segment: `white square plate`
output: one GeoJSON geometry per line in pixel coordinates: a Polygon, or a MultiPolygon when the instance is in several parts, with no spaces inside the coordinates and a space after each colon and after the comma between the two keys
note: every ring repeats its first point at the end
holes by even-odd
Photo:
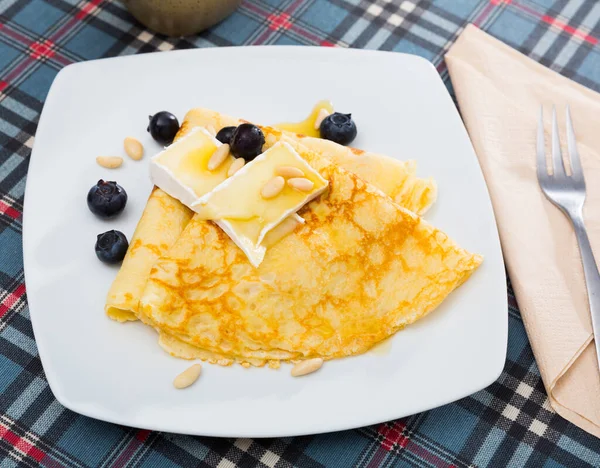
{"type": "Polygon", "coordinates": [[[419,57],[395,53],[303,47],[261,47],[208,49],[142,55],[87,62],[65,67],[54,81],[40,120],[27,181],[24,227],[24,249],[27,292],[37,344],[51,389],[63,405],[83,415],[126,425],[164,431],[213,436],[285,436],[341,430],[398,418],[451,402],[490,385],[501,372],[505,359],[507,335],[507,301],[503,262],[490,199],[470,140],[444,85],[432,65],[419,57]],[[148,114],[167,109],[182,119],[187,110],[198,105],[265,124],[302,119],[318,99],[331,99],[339,111],[352,112],[360,133],[353,145],[404,159],[417,159],[421,176],[433,176],[439,184],[439,199],[426,218],[445,231],[462,246],[485,257],[482,267],[431,315],[395,335],[388,351],[328,362],[320,372],[305,378],[291,379],[287,365],[279,371],[205,365],[201,381],[184,392],[172,388],[173,377],[189,366],[189,362],[172,358],[159,348],[155,331],[139,323],[119,324],[108,319],[103,312],[104,298],[117,270],[99,263],[93,251],[97,233],[119,228],[130,238],[151,190],[147,167],[150,156],[160,148],[146,133],[148,114]],[[118,181],[129,193],[128,207],[121,216],[108,222],[95,218],[86,206],[86,192],[101,178],[118,181]],[[128,134],[139,138],[147,150],[141,163],[129,159],[117,170],[104,169],[95,164],[96,155],[123,155],[122,140],[128,134]]]}

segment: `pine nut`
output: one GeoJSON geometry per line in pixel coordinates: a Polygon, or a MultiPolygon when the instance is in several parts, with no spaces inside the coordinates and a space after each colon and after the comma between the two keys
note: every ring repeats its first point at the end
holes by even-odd
{"type": "Polygon", "coordinates": [[[269,199],[274,197],[278,195],[283,189],[285,185],[285,179],[280,176],[276,176],[270,180],[262,187],[261,192],[261,196],[265,199],[269,199]]]}
{"type": "Polygon", "coordinates": [[[322,367],[323,363],[323,358],[313,358],[311,359],[305,360],[295,364],[291,371],[291,375],[294,377],[302,376],[316,371],[322,367]]]}
{"type": "Polygon", "coordinates": [[[100,166],[111,169],[117,168],[121,166],[123,162],[123,158],[122,157],[112,156],[100,156],[96,158],[96,161],[100,166]]]}
{"type": "Polygon", "coordinates": [[[285,178],[292,178],[303,177],[305,176],[304,172],[300,169],[292,166],[278,166],[275,171],[276,174],[285,178]]]}
{"type": "Polygon", "coordinates": [[[144,153],[144,149],[140,141],[132,137],[127,137],[124,141],[124,148],[127,155],[134,160],[138,160],[142,159],[144,153]]]}
{"type": "Polygon", "coordinates": [[[287,184],[291,187],[297,190],[304,192],[309,192],[314,188],[314,183],[310,180],[306,178],[292,178],[287,180],[287,184]]]}
{"type": "Polygon", "coordinates": [[[245,164],[245,160],[242,158],[236,158],[230,166],[227,173],[227,176],[230,177],[242,168],[245,164]]]}
{"type": "Polygon", "coordinates": [[[230,148],[229,144],[223,144],[217,148],[210,158],[208,162],[208,171],[212,171],[216,169],[221,166],[228,156],[230,148]]]}
{"type": "Polygon", "coordinates": [[[290,215],[281,222],[267,233],[264,238],[261,244],[267,248],[268,248],[274,245],[282,239],[293,232],[301,223],[294,217],[290,215]]]}
{"type": "Polygon", "coordinates": [[[199,378],[202,368],[201,364],[195,364],[190,367],[181,373],[174,379],[173,383],[174,387],[178,389],[182,389],[190,386],[199,378]]]}
{"type": "Polygon", "coordinates": [[[323,120],[331,114],[325,109],[320,109],[314,124],[314,129],[316,130],[320,129],[320,126],[323,120]]]}

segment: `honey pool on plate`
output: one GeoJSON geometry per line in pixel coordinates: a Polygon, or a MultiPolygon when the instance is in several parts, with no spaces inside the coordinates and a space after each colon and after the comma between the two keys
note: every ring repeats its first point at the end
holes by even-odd
{"type": "Polygon", "coordinates": [[[283,123],[275,124],[274,127],[287,131],[312,137],[320,137],[319,128],[315,129],[315,123],[321,111],[324,110],[330,114],[334,112],[333,104],[327,100],[320,100],[313,108],[310,114],[305,120],[295,123],[283,123]]]}

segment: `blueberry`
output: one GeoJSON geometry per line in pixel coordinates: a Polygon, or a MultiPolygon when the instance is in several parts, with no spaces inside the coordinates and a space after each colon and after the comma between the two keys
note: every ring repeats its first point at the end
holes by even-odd
{"type": "Polygon", "coordinates": [[[221,129],[216,135],[216,139],[220,141],[221,143],[225,144],[229,144],[234,131],[236,130],[236,126],[229,126],[221,129]]]}
{"type": "Polygon", "coordinates": [[[87,197],[87,203],[90,210],[96,215],[102,218],[111,218],[122,212],[126,205],[128,197],[124,189],[114,181],[105,182],[102,178],[98,183],[89,190],[87,197]]]}
{"type": "Polygon", "coordinates": [[[237,158],[244,158],[247,162],[253,159],[258,155],[262,153],[262,147],[266,141],[262,130],[253,124],[243,123],[236,128],[231,137],[230,144],[232,154],[237,158]]]}
{"type": "Polygon", "coordinates": [[[154,140],[163,145],[168,145],[173,141],[179,129],[179,122],[175,115],[166,111],[157,112],[154,116],[149,116],[150,121],[147,130],[150,133],[154,140]]]}
{"type": "Polygon", "coordinates": [[[95,246],[95,251],[99,260],[105,263],[114,264],[121,262],[125,256],[128,248],[128,242],[126,237],[121,231],[111,230],[97,236],[97,240],[95,246]]]}
{"type": "Polygon", "coordinates": [[[357,134],[357,126],[351,118],[351,114],[342,114],[336,112],[326,117],[322,122],[320,126],[320,134],[321,138],[333,141],[342,145],[346,145],[352,142],[355,138],[357,134]]]}

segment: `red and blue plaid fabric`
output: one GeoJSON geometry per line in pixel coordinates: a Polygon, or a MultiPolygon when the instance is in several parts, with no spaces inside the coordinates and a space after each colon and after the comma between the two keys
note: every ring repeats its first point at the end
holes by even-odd
{"type": "Polygon", "coordinates": [[[121,4],[105,0],[0,0],[0,467],[196,466],[217,467],[426,466],[430,467],[503,466],[559,467],[600,466],[600,441],[562,419],[551,411],[512,292],[509,288],[509,339],[506,366],[500,378],[488,388],[453,404],[397,421],[340,433],[281,439],[220,439],[174,435],[113,425],[80,416],[62,407],[52,395],[43,372],[30,323],[24,282],[21,244],[23,199],[29,158],[40,113],[51,82],[61,68],[74,62],[105,57],[185,48],[261,44],[337,46],[388,50],[418,54],[433,62],[451,90],[443,56],[466,24],[471,22],[548,67],[595,90],[600,90],[600,1],[589,0],[248,0],[227,20],[195,38],[168,38],[155,35],[134,21],[121,4]]]}

